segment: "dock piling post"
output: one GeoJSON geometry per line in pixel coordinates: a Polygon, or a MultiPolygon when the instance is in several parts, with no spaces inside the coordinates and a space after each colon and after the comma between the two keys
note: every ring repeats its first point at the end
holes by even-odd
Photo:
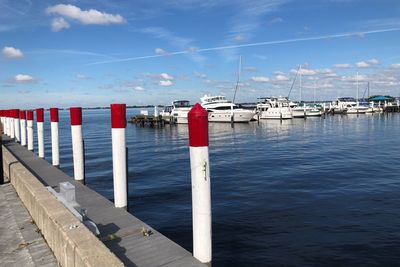
{"type": "Polygon", "coordinates": [[[50,108],[50,112],[51,130],[51,134],[52,154],[52,165],[58,167],[60,166],[59,155],[59,140],[58,125],[59,121],[58,108],[50,108]]]}
{"type": "MultiPolygon", "coordinates": [[[[4,130],[3,126],[5,124],[0,125],[0,155],[0,184],[2,184],[4,183],[4,179],[3,162],[3,157],[2,148],[3,140],[2,142],[3,128],[4,130]]],[[[3,117],[3,114],[2,115],[3,117]]]]}
{"type": "Polygon", "coordinates": [[[21,137],[20,128],[20,110],[18,109],[14,109],[14,126],[15,136],[16,142],[20,142],[21,140],[20,135],[21,137]]]}
{"type": "Polygon", "coordinates": [[[33,120],[34,114],[33,116],[33,111],[29,110],[27,112],[27,146],[29,151],[33,151],[33,120]]]}
{"type": "Polygon", "coordinates": [[[37,128],[38,146],[38,154],[40,158],[44,158],[45,157],[44,144],[44,110],[43,108],[40,108],[36,109],[36,114],[37,128]]]}
{"type": "Polygon", "coordinates": [[[22,111],[20,111],[20,120],[21,136],[21,146],[26,146],[27,142],[26,144],[26,111],[24,110],[22,111]]]}
{"type": "Polygon", "coordinates": [[[15,138],[15,134],[14,119],[14,111],[13,109],[9,111],[9,120],[10,134],[10,138],[13,139],[15,138]]]}
{"type": "Polygon", "coordinates": [[[70,110],[71,129],[72,145],[73,154],[74,176],[75,180],[84,184],[85,183],[84,170],[84,154],[83,145],[82,122],[82,107],[71,107],[70,110]]]}
{"type": "Polygon", "coordinates": [[[114,203],[115,207],[119,208],[123,208],[127,209],[127,163],[126,156],[127,158],[126,139],[126,104],[110,104],[111,113],[112,141],[113,174],[114,192],[114,203]]]}
{"type": "Polygon", "coordinates": [[[6,135],[9,136],[10,136],[9,127],[9,110],[5,110],[4,115],[5,115],[4,124],[4,130],[6,135]]]}
{"type": "Polygon", "coordinates": [[[192,205],[193,227],[193,256],[203,263],[211,265],[212,255],[212,241],[211,237],[212,233],[211,224],[211,189],[210,176],[208,143],[208,112],[197,103],[188,113],[188,126],[189,134],[190,156],[192,191],[192,205]]]}

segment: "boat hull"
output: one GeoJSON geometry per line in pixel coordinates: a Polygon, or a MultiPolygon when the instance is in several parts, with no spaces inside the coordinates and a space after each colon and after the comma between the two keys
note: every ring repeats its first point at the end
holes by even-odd
{"type": "Polygon", "coordinates": [[[260,119],[292,119],[293,117],[292,110],[291,112],[290,108],[268,108],[268,110],[260,112],[260,119]]]}
{"type": "MultiPolygon", "coordinates": [[[[232,121],[232,112],[230,111],[209,111],[208,120],[210,122],[220,122],[231,123],[232,121]]],[[[254,114],[254,112],[248,111],[247,110],[239,111],[235,110],[233,113],[233,122],[238,123],[247,123],[253,118],[254,114]]]]}

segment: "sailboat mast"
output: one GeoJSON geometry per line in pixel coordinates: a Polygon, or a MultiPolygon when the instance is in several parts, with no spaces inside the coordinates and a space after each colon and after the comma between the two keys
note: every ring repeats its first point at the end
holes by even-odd
{"type": "Polygon", "coordinates": [[[236,95],[239,85],[241,72],[242,58],[243,57],[239,56],[239,60],[238,73],[236,87],[234,93],[233,102],[232,100],[233,104],[235,101],[236,95]]]}
{"type": "Polygon", "coordinates": [[[356,74],[356,82],[357,92],[356,96],[357,100],[356,98],[357,102],[357,106],[358,106],[359,98],[359,88],[358,75],[358,71],[356,74]]]}
{"type": "Polygon", "coordinates": [[[300,74],[299,78],[300,92],[300,103],[302,100],[302,79],[301,64],[299,67],[300,73],[298,74],[300,74]]]}

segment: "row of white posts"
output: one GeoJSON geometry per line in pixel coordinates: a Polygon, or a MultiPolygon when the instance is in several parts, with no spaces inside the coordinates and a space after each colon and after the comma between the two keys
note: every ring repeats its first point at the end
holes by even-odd
{"type": "MultiPolygon", "coordinates": [[[[192,183],[192,209],[193,231],[193,256],[204,263],[211,264],[211,191],[208,144],[208,113],[197,103],[188,114],[189,143],[190,147],[190,160],[192,183]]],[[[115,207],[122,208],[127,208],[128,202],[127,186],[126,137],[126,104],[111,104],[112,148],[113,169],[114,201],[115,207]]],[[[33,151],[33,110],[21,111],[17,109],[10,110],[0,110],[0,118],[5,134],[23,146],[27,146],[28,150],[33,151]]],[[[70,116],[74,172],[74,179],[84,184],[84,145],[82,129],[82,107],[70,107],[70,116]]],[[[50,108],[52,162],[54,166],[60,167],[58,125],[59,121],[58,108],[50,108]]],[[[39,107],[36,111],[38,154],[40,158],[45,158],[44,137],[44,109],[39,107]]]]}

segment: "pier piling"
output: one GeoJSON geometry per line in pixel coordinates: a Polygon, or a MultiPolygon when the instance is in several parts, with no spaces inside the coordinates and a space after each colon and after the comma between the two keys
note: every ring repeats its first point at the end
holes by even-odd
{"type": "Polygon", "coordinates": [[[14,118],[14,110],[9,110],[9,120],[10,134],[10,138],[14,140],[15,139],[15,135],[14,118]]]}
{"type": "Polygon", "coordinates": [[[27,113],[27,146],[29,151],[33,151],[33,119],[34,115],[32,110],[28,110],[27,113]]]}
{"type": "Polygon", "coordinates": [[[26,111],[24,110],[22,111],[20,111],[20,120],[21,136],[21,144],[22,146],[26,146],[27,142],[26,144],[26,111]]]}
{"type": "Polygon", "coordinates": [[[127,209],[128,204],[127,201],[127,177],[126,142],[126,104],[110,104],[111,113],[112,141],[113,174],[114,192],[114,203],[115,207],[119,208],[123,208],[127,209]]]}
{"type": "Polygon", "coordinates": [[[58,112],[58,108],[50,108],[50,112],[51,130],[51,134],[52,154],[52,165],[58,167],[59,167],[60,163],[59,158],[59,138],[58,127],[59,119],[58,112]]]}
{"type": "Polygon", "coordinates": [[[84,165],[84,153],[83,145],[82,122],[82,107],[71,107],[70,110],[71,129],[72,143],[73,156],[74,174],[74,179],[84,184],[85,183],[84,170],[85,166],[84,165]]]}
{"type": "Polygon", "coordinates": [[[39,108],[37,109],[36,110],[36,115],[37,129],[38,147],[38,156],[41,158],[45,158],[44,137],[44,110],[43,108],[39,108]]]}
{"type": "Polygon", "coordinates": [[[188,113],[188,126],[189,134],[190,156],[192,191],[192,205],[193,227],[193,256],[203,263],[211,265],[212,253],[212,241],[211,237],[212,233],[211,224],[211,189],[210,176],[208,143],[208,112],[197,103],[188,113]]]}
{"type": "Polygon", "coordinates": [[[21,141],[20,138],[20,110],[18,109],[14,109],[14,124],[15,138],[18,143],[21,141]]]}

